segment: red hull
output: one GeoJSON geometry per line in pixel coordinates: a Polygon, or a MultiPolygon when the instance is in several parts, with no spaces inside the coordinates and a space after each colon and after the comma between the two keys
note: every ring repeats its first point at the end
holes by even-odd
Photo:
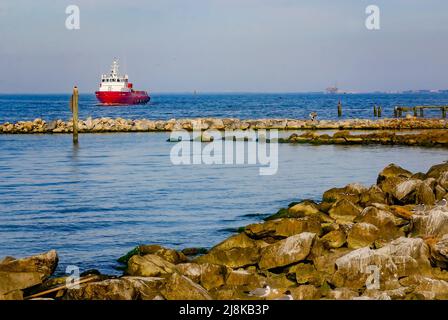
{"type": "Polygon", "coordinates": [[[146,91],[141,91],[123,92],[107,91],[97,91],[95,93],[97,98],[102,104],[111,105],[126,105],[145,104],[149,102],[150,98],[146,91]]]}

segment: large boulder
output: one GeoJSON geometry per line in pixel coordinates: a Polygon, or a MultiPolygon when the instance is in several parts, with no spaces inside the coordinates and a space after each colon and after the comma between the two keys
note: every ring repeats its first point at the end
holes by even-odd
{"type": "Polygon", "coordinates": [[[385,193],[377,185],[373,185],[366,191],[361,194],[360,198],[360,202],[363,206],[367,206],[372,204],[375,203],[387,203],[387,197],[385,193]]]}
{"type": "Polygon", "coordinates": [[[313,201],[309,200],[305,200],[293,206],[288,209],[288,212],[291,217],[300,217],[316,215],[320,213],[320,211],[319,206],[313,201]]]}
{"type": "Polygon", "coordinates": [[[356,219],[355,222],[363,223],[367,223],[375,226],[378,230],[377,235],[377,239],[389,241],[395,239],[399,237],[404,236],[404,232],[399,228],[400,220],[393,214],[385,210],[382,210],[376,207],[370,206],[371,207],[366,207],[356,219]]]}
{"type": "Polygon", "coordinates": [[[357,216],[361,213],[361,208],[350,201],[346,199],[341,199],[334,204],[329,211],[329,215],[339,223],[349,223],[354,221],[357,216]]]}
{"type": "Polygon", "coordinates": [[[426,239],[426,243],[429,245],[431,253],[431,259],[435,265],[445,268],[448,266],[448,234],[444,234],[441,239],[440,237],[439,239],[435,238],[430,238],[426,239]]]}
{"type": "Polygon", "coordinates": [[[336,202],[344,199],[356,204],[360,201],[361,194],[367,191],[367,188],[359,184],[353,183],[355,184],[350,184],[342,188],[333,188],[324,192],[323,197],[323,202],[336,202]]]}
{"type": "Polygon", "coordinates": [[[317,234],[321,234],[321,226],[319,220],[315,218],[309,217],[294,219],[296,218],[289,218],[272,220],[262,223],[248,225],[245,229],[245,233],[251,238],[260,239],[269,237],[278,238],[286,238],[291,236],[297,234],[304,232],[312,232],[317,234]]]}
{"type": "Polygon", "coordinates": [[[0,297],[3,299],[17,298],[22,296],[21,290],[29,288],[40,284],[50,276],[54,271],[58,262],[58,257],[56,251],[52,250],[49,252],[33,256],[20,259],[16,259],[9,257],[2,260],[0,264],[0,297]]]}
{"type": "Polygon", "coordinates": [[[204,287],[205,289],[209,290],[220,287],[226,282],[226,278],[228,274],[232,271],[226,267],[222,265],[211,264],[207,263],[200,264],[194,263],[185,263],[176,265],[176,268],[179,273],[185,276],[204,287]]]}
{"type": "Polygon", "coordinates": [[[424,215],[413,215],[411,221],[412,223],[411,234],[416,237],[426,237],[430,236],[440,238],[444,235],[448,233],[448,212],[446,212],[441,208],[436,207],[428,212],[424,215]]]}
{"type": "Polygon", "coordinates": [[[136,247],[123,256],[118,259],[119,262],[127,264],[130,258],[135,255],[139,255],[143,256],[148,254],[152,254],[157,255],[167,261],[174,264],[182,263],[188,261],[188,258],[181,252],[171,249],[163,247],[159,245],[151,244],[153,245],[140,245],[136,247]]]}
{"type": "Polygon", "coordinates": [[[320,286],[324,283],[325,279],[325,275],[321,272],[317,271],[313,264],[309,263],[299,263],[299,264],[292,266],[287,273],[295,275],[296,282],[299,284],[311,284],[316,286],[320,286]]]}
{"type": "Polygon", "coordinates": [[[419,188],[423,182],[421,180],[413,179],[409,179],[403,181],[399,183],[391,190],[391,194],[396,202],[406,204],[411,204],[416,202],[416,193],[419,188]]]}
{"type": "Polygon", "coordinates": [[[400,281],[403,285],[414,289],[412,291],[405,299],[430,300],[448,300],[448,282],[444,280],[433,279],[429,277],[420,275],[416,275],[414,276],[408,277],[401,280],[400,281]]]}
{"type": "Polygon", "coordinates": [[[348,247],[352,249],[357,249],[370,246],[378,239],[379,235],[379,230],[376,226],[369,223],[359,222],[361,223],[355,223],[350,230],[348,234],[347,239],[348,247]]]}
{"type": "Polygon", "coordinates": [[[436,179],[440,177],[444,172],[448,172],[448,162],[446,162],[444,163],[432,166],[428,171],[426,174],[426,177],[429,178],[434,178],[436,179]]]}
{"type": "Polygon", "coordinates": [[[329,232],[322,237],[321,239],[324,246],[324,247],[329,248],[333,248],[333,249],[341,247],[346,243],[346,233],[339,229],[338,230],[334,230],[329,232]]]}
{"type": "Polygon", "coordinates": [[[416,204],[434,205],[436,201],[436,197],[434,193],[433,188],[426,182],[424,182],[420,184],[416,190],[416,204]]]}
{"type": "Polygon", "coordinates": [[[233,268],[238,268],[257,264],[260,257],[260,249],[266,244],[261,241],[257,241],[250,238],[244,233],[240,233],[240,234],[230,237],[211,249],[208,253],[195,259],[194,262],[201,264],[204,263],[223,265],[233,268]]]}
{"type": "Polygon", "coordinates": [[[321,292],[317,288],[312,285],[301,285],[295,288],[291,288],[287,289],[291,292],[291,296],[292,296],[294,300],[317,300],[321,298],[321,292]]]}
{"type": "Polygon", "coordinates": [[[133,300],[137,298],[138,293],[134,287],[131,282],[120,279],[108,279],[103,281],[97,282],[92,282],[80,285],[80,287],[76,288],[68,289],[64,297],[65,300],[133,300]]]}
{"type": "Polygon", "coordinates": [[[211,264],[206,263],[201,265],[201,270],[200,283],[206,290],[210,290],[214,288],[217,288],[225,284],[228,271],[226,267],[221,265],[211,264]]]}
{"type": "Polygon", "coordinates": [[[196,263],[182,263],[177,265],[176,266],[176,270],[181,274],[189,278],[195,282],[200,284],[200,282],[202,271],[201,265],[196,263]]]}
{"type": "Polygon", "coordinates": [[[151,254],[159,255],[158,256],[171,263],[176,264],[186,262],[188,261],[188,258],[181,252],[179,252],[175,250],[156,245],[143,245],[139,246],[139,248],[141,256],[142,255],[151,254]]]}
{"type": "Polygon", "coordinates": [[[353,290],[346,288],[335,288],[334,290],[330,290],[326,295],[327,300],[328,299],[335,300],[351,300],[359,296],[359,293],[353,290]]]}
{"type": "Polygon", "coordinates": [[[57,266],[58,262],[58,256],[56,250],[52,250],[45,253],[40,254],[29,257],[18,259],[7,259],[0,264],[0,272],[35,272],[39,274],[42,280],[47,279],[53,273],[57,266]]]}
{"type": "Polygon", "coordinates": [[[410,178],[413,174],[411,172],[400,167],[392,163],[393,164],[390,164],[381,171],[378,176],[377,180],[377,184],[379,184],[385,180],[392,177],[410,178]]]}
{"type": "Polygon", "coordinates": [[[175,265],[165,260],[157,255],[152,254],[148,254],[143,256],[135,255],[129,260],[127,270],[127,274],[133,276],[153,277],[157,277],[167,275],[173,273],[175,270],[175,265]]]}
{"type": "Polygon", "coordinates": [[[168,300],[212,300],[212,298],[208,292],[204,288],[199,285],[195,283],[190,279],[184,276],[177,273],[173,273],[167,281],[164,287],[161,291],[162,295],[168,300]]]}
{"type": "Polygon", "coordinates": [[[337,259],[336,264],[337,269],[331,281],[337,287],[346,287],[356,289],[362,288],[366,285],[366,281],[372,274],[372,268],[378,268],[380,275],[380,284],[383,286],[390,279],[395,279],[416,274],[427,274],[431,273],[431,266],[429,260],[429,248],[421,238],[406,238],[402,237],[391,242],[379,249],[373,250],[366,247],[355,250],[337,259]]]}
{"type": "Polygon", "coordinates": [[[261,250],[261,257],[258,264],[260,268],[265,270],[288,265],[303,260],[307,257],[311,250],[312,245],[316,235],[315,233],[305,232],[300,234],[289,237],[266,247],[261,250]]]}
{"type": "Polygon", "coordinates": [[[160,296],[160,291],[164,284],[164,278],[154,277],[138,277],[127,276],[120,278],[124,281],[131,283],[135,290],[136,296],[135,298],[139,300],[153,300],[160,296]]]}
{"type": "Polygon", "coordinates": [[[242,269],[234,270],[230,271],[226,278],[226,286],[244,286],[252,289],[262,287],[265,282],[265,278],[264,278],[256,273],[251,271],[242,269]]]}
{"type": "Polygon", "coordinates": [[[437,180],[437,184],[445,190],[447,190],[448,188],[448,171],[445,171],[441,173],[437,180]]]}

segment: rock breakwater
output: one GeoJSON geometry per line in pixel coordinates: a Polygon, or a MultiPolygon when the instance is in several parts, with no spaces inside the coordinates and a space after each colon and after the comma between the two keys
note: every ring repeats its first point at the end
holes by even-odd
{"type": "MultiPolygon", "coordinates": [[[[79,133],[125,132],[168,132],[178,130],[193,130],[193,128],[204,130],[242,130],[253,129],[304,130],[393,130],[416,129],[444,129],[448,127],[448,121],[444,119],[423,119],[419,118],[399,119],[381,119],[377,120],[359,119],[337,120],[322,120],[318,121],[291,119],[266,119],[250,120],[210,118],[160,120],[111,118],[89,118],[85,120],[79,120],[78,125],[79,133]]],[[[19,121],[15,123],[6,122],[0,125],[0,134],[71,133],[73,126],[72,120],[65,121],[61,120],[47,121],[39,119],[32,121],[19,121]]]]}
{"type": "Polygon", "coordinates": [[[59,259],[55,251],[22,259],[7,257],[0,261],[0,299],[46,298],[74,300],[91,299],[162,299],[175,300],[194,299],[198,300],[221,299],[283,299],[286,295],[298,300],[309,299],[448,299],[448,208],[446,199],[448,195],[448,162],[431,167],[426,173],[413,173],[392,163],[379,173],[376,183],[370,186],[355,184],[333,188],[324,192],[321,201],[306,200],[293,203],[262,222],[245,226],[240,232],[223,241],[206,252],[202,250],[186,250],[185,253],[202,253],[192,257],[178,251],[156,245],[139,246],[118,260],[126,266],[122,277],[112,277],[91,271],[82,274],[77,287],[66,286],[67,277],[51,278],[59,259]]]}
{"type": "Polygon", "coordinates": [[[307,132],[300,135],[294,134],[285,139],[281,138],[279,140],[280,143],[306,143],[320,145],[328,144],[349,145],[367,145],[371,144],[392,145],[422,146],[426,146],[430,147],[435,146],[439,146],[444,147],[448,146],[448,131],[444,130],[425,130],[415,133],[408,133],[404,134],[399,132],[391,131],[378,131],[366,134],[353,134],[349,131],[343,130],[330,135],[326,134],[319,134],[312,132],[307,132]]]}

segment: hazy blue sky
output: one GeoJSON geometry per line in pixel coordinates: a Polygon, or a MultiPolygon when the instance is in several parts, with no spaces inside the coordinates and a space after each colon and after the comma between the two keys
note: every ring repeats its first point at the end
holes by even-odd
{"type": "Polygon", "coordinates": [[[448,88],[448,1],[444,0],[252,0],[156,0],[149,1],[127,0],[38,0],[0,0],[0,92],[68,92],[73,84],[78,84],[82,92],[93,92],[97,87],[100,74],[107,71],[114,56],[120,57],[123,71],[128,73],[137,87],[155,92],[212,91],[298,92],[303,91],[320,91],[337,81],[341,89],[358,91],[448,88]],[[381,7],[381,31],[370,31],[365,28],[365,9],[370,3],[381,7]],[[65,7],[70,4],[79,5],[81,12],[81,30],[70,31],[65,28],[65,7]]]}

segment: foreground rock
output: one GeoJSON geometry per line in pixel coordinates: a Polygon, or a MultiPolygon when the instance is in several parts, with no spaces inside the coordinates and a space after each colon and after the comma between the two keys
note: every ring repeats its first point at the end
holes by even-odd
{"type": "Polygon", "coordinates": [[[21,299],[23,296],[23,290],[43,283],[43,281],[50,277],[56,268],[58,261],[58,257],[56,251],[52,250],[49,252],[21,259],[15,259],[11,257],[3,259],[0,263],[0,299],[21,299]]]}
{"type": "Polygon", "coordinates": [[[283,240],[277,242],[262,249],[260,260],[258,264],[261,269],[270,269],[289,265],[293,263],[298,262],[306,258],[310,252],[313,241],[316,237],[316,233],[305,232],[303,233],[289,237],[283,240]]]}

